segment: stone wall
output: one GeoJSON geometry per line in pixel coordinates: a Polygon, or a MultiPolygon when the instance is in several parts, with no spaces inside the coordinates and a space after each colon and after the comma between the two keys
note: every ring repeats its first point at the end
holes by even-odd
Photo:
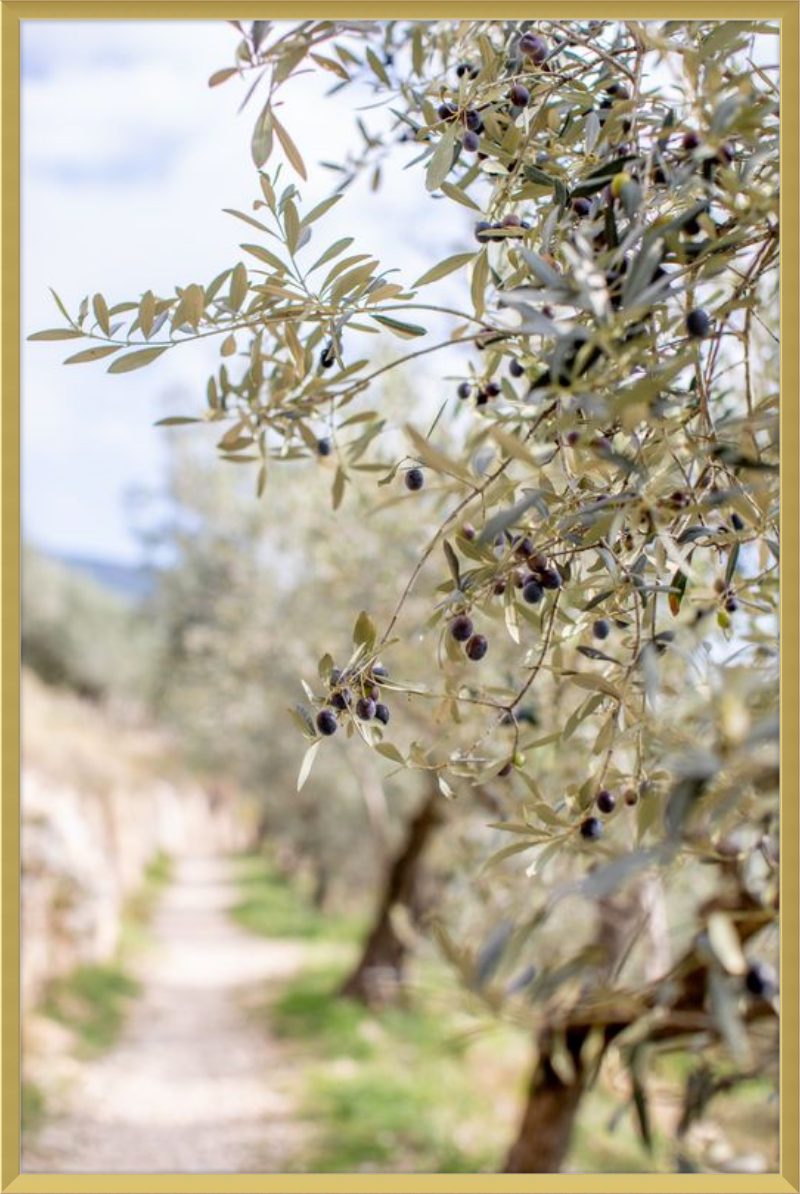
{"type": "Polygon", "coordinates": [[[118,947],[123,911],[128,900],[142,886],[147,866],[159,855],[198,854],[246,849],[251,836],[251,824],[235,794],[218,785],[203,785],[165,765],[170,755],[153,732],[120,727],[104,712],[29,682],[23,693],[23,759],[21,793],[21,973],[23,1009],[37,1003],[48,981],[80,965],[108,960],[118,947]]]}

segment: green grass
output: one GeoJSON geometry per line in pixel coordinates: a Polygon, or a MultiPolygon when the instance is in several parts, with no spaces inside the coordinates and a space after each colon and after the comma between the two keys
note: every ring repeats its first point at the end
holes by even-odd
{"type": "MultiPolygon", "coordinates": [[[[503,1124],[493,1111],[490,1087],[474,1081],[467,1068],[467,1046],[454,1017],[419,1006],[391,1007],[377,1015],[353,1001],[336,997],[345,970],[328,966],[309,970],[291,982],[270,1012],[275,1033],[302,1046],[309,1062],[303,1110],[315,1128],[310,1153],[304,1160],[308,1172],[388,1171],[393,1172],[480,1172],[496,1167],[503,1140],[503,1124]]],[[[501,1081],[506,1077],[502,1065],[496,1072],[501,1081]]]]}
{"type": "Polygon", "coordinates": [[[356,941],[364,925],[359,919],[318,910],[280,874],[265,856],[255,855],[239,858],[236,863],[237,877],[243,897],[232,910],[232,916],[241,926],[258,935],[276,938],[291,938],[335,942],[356,941]]]}
{"type": "Polygon", "coordinates": [[[148,937],[148,925],[158,903],[163,890],[171,880],[173,873],[173,863],[169,856],[160,851],[145,869],[140,887],[128,900],[122,918],[119,953],[123,957],[147,944],[148,937]]]}
{"type": "Polygon", "coordinates": [[[115,1041],[123,1024],[128,1002],[139,993],[139,984],[118,964],[82,966],[65,977],[51,983],[42,1006],[44,1014],[72,1029],[84,1054],[94,1054],[109,1048],[115,1041]]]}

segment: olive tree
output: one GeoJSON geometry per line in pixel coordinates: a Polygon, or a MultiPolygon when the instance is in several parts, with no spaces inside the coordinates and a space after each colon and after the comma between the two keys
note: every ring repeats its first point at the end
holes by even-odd
{"type": "Polygon", "coordinates": [[[279,463],[330,457],[334,509],[357,487],[413,511],[404,531],[416,559],[384,610],[352,608],[352,643],[330,642],[293,715],[307,743],[301,778],[337,733],[399,767],[429,773],[447,802],[488,785],[505,804],[490,826],[475,812],[473,900],[462,900],[435,925],[443,948],[469,987],[495,1013],[520,1017],[532,1029],[535,1057],[528,1104],[507,1170],[556,1171],[563,1164],[580,1101],[611,1048],[628,1066],[631,1105],[648,1140],[648,1061],[659,1049],[683,1049],[691,1058],[680,1138],[713,1097],[755,1073],[776,1073],[777,761],[777,429],[778,103],[773,26],[757,21],[317,21],[233,23],[239,40],[233,61],[210,84],[245,80],[257,111],[251,144],[259,191],[250,211],[233,211],[249,228],[242,259],[212,280],[109,305],[99,294],[38,338],[85,340],[71,362],[110,358],[110,374],[141,368],[198,336],[220,335],[222,362],[207,384],[204,412],[167,421],[218,423],[220,460],[253,469],[256,493],[267,500],[279,463]],[[471,239],[412,282],[360,249],[357,234],[328,242],[324,217],[364,172],[377,189],[388,156],[411,151],[423,194],[475,218],[471,239]],[[335,90],[373,91],[386,119],[336,171],[337,190],[309,211],[301,198],[307,171],[281,91],[296,73],[311,69],[329,73],[335,90]],[[436,418],[416,411],[392,429],[377,397],[385,377],[458,351],[436,418]],[[423,629],[428,654],[411,674],[409,644],[423,629]],[[390,336],[410,343],[388,362],[375,347],[390,336]],[[403,448],[387,455],[387,430],[403,434],[403,448]],[[431,343],[427,324],[447,331],[431,343]]]}

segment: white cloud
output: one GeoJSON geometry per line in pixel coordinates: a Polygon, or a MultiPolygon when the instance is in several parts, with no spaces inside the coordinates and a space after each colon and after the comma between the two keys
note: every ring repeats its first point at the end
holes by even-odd
{"type": "MultiPolygon", "coordinates": [[[[258,192],[248,147],[257,98],[238,116],[243,90],[236,80],[209,90],[208,76],[231,61],[238,36],[225,22],[36,21],[23,22],[22,168],[23,334],[60,322],[47,287],[52,285],[73,309],[86,291],[102,290],[110,302],[137,296],[149,287],[167,294],[174,284],[208,280],[238,259],[245,226],[221,212],[225,206],[247,210],[258,192]]],[[[162,412],[164,391],[177,383],[199,394],[218,351],[208,341],[168,355],[152,369],[125,377],[107,377],[102,365],[62,367],[63,345],[23,344],[23,514],[26,533],[50,547],[122,557],[137,550],[126,529],[124,494],[133,483],[155,484],[163,472],[165,435],[151,425],[162,412]]],[[[402,161],[391,166],[380,193],[372,196],[358,183],[325,221],[326,243],[356,228],[359,248],[376,253],[387,266],[400,266],[407,282],[424,270],[430,245],[440,253],[464,247],[471,221],[453,222],[453,212],[425,199],[420,170],[404,171],[402,161]]],[[[315,165],[320,159],[338,160],[359,143],[352,116],[353,92],[326,98],[329,79],[309,74],[287,85],[284,119],[309,166],[310,180],[302,189],[307,206],[331,192],[333,174],[315,165]]],[[[368,127],[382,119],[379,113],[366,112],[368,127]]]]}

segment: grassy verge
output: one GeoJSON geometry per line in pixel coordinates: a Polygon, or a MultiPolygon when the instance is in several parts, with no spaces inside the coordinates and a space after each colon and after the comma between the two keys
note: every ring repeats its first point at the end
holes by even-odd
{"type": "Polygon", "coordinates": [[[119,963],[83,965],[69,974],[51,983],[40,1010],[46,1016],[68,1027],[75,1035],[81,1054],[85,1056],[103,1051],[114,1043],[123,1023],[127,1002],[139,993],[139,984],[129,976],[119,963]]]}
{"type": "Polygon", "coordinates": [[[249,931],[267,937],[300,939],[335,942],[356,941],[365,926],[359,918],[330,914],[315,908],[279,874],[268,858],[261,855],[239,857],[235,863],[236,875],[241,891],[241,899],[232,910],[234,920],[249,931]]]}
{"type": "Polygon", "coordinates": [[[327,966],[309,970],[290,983],[272,1011],[274,1032],[300,1047],[309,1061],[303,1109],[316,1128],[306,1166],[310,1172],[356,1172],[361,1171],[459,1173],[488,1171],[497,1166],[506,1133],[503,1108],[507,1100],[504,1084],[518,1085],[518,1069],[508,1051],[512,1040],[493,1041],[505,1056],[483,1080],[476,1080],[474,1047],[467,1042],[457,1017],[424,1005],[421,998],[408,1006],[389,1008],[377,1016],[356,1003],[333,996],[344,975],[344,968],[327,966]]]}

